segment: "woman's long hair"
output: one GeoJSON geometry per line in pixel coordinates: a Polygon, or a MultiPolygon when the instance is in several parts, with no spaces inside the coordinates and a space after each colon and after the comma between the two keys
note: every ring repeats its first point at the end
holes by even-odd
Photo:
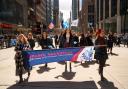
{"type": "Polygon", "coordinates": [[[17,39],[19,39],[17,40],[24,44],[28,44],[27,38],[24,34],[20,34],[17,39]]]}

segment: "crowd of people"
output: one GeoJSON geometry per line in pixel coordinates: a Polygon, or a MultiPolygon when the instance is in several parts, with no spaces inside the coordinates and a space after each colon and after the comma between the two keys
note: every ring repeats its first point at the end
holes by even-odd
{"type": "Polygon", "coordinates": [[[10,35],[4,34],[6,35],[0,35],[0,49],[7,48],[11,47],[16,45],[16,36],[14,35],[10,35]]]}
{"type": "MultiPolygon", "coordinates": [[[[63,31],[59,34],[55,34],[54,37],[53,35],[54,41],[53,40],[47,32],[44,32],[40,35],[36,36],[36,38],[33,38],[33,34],[29,32],[27,36],[23,34],[19,34],[17,37],[17,42],[15,48],[16,53],[15,58],[16,67],[20,81],[19,81],[20,83],[23,82],[23,72],[25,69],[28,73],[28,78],[30,75],[30,71],[32,68],[31,66],[28,70],[28,68],[24,68],[24,61],[23,63],[21,52],[24,50],[34,50],[35,44],[36,41],[38,44],[38,48],[40,45],[42,50],[44,49],[61,48],[76,47],[93,46],[95,51],[94,58],[99,65],[99,73],[101,77],[101,80],[103,80],[105,79],[103,73],[103,69],[105,65],[106,61],[108,58],[108,52],[109,50],[110,54],[114,53],[112,51],[113,46],[119,46],[120,48],[120,44],[123,42],[125,47],[126,44],[128,48],[128,34],[123,35],[125,36],[114,34],[113,34],[110,32],[107,36],[106,33],[105,34],[104,30],[99,29],[94,32],[87,32],[87,34],[79,34],[68,29],[66,30],[61,30],[63,31]],[[53,43],[55,40],[55,46],[53,43]]],[[[65,62],[65,71],[67,71],[67,65],[69,65],[70,72],[72,72],[71,62],[65,62]]],[[[46,62],[45,66],[47,69],[48,64],[46,62]]]]}

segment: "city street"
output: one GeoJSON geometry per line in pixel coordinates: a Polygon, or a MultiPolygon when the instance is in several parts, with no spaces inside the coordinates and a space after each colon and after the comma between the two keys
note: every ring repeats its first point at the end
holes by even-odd
{"type": "MultiPolygon", "coordinates": [[[[98,64],[94,63],[94,62],[82,64],[82,65],[79,63],[72,63],[72,72],[64,73],[65,67],[63,63],[52,63],[48,64],[48,68],[46,70],[43,66],[45,65],[42,65],[34,66],[31,72],[30,78],[29,79],[27,83],[27,79],[24,83],[20,84],[15,84],[18,82],[18,78],[19,77],[15,76],[15,67],[14,54],[15,54],[13,46],[12,48],[4,49],[0,50],[0,89],[128,89],[128,60],[127,58],[128,48],[121,46],[123,47],[115,47],[113,51],[114,55],[109,55],[109,59],[107,61],[105,69],[104,74],[107,80],[103,82],[100,81],[100,77],[98,73],[98,64]]],[[[28,75],[24,75],[25,80],[27,76],[28,75]]],[[[35,49],[40,49],[40,47],[38,48],[36,47],[35,49]]]]}

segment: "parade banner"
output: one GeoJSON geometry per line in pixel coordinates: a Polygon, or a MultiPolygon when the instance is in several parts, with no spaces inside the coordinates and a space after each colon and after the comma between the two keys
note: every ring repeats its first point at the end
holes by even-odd
{"type": "Polygon", "coordinates": [[[41,64],[49,63],[53,62],[68,61],[90,61],[92,60],[93,48],[95,47],[86,47],[84,48],[70,48],[56,49],[40,50],[24,51],[22,53],[24,63],[26,67],[29,67],[41,64]]]}

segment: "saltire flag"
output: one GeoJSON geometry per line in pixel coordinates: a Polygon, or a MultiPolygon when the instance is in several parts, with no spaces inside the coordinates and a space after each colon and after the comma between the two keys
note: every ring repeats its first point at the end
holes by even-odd
{"type": "Polygon", "coordinates": [[[93,51],[94,47],[90,46],[92,47],[79,48],[81,47],[75,48],[70,48],[56,49],[40,50],[24,51],[22,53],[23,60],[24,64],[24,66],[28,68],[29,67],[41,64],[56,62],[65,61],[73,61],[71,62],[76,61],[92,61],[93,51]]]}
{"type": "Polygon", "coordinates": [[[48,27],[49,29],[53,29],[54,27],[54,26],[53,22],[51,22],[48,27]]]}
{"type": "Polygon", "coordinates": [[[82,49],[80,51],[74,55],[71,61],[81,61],[79,62],[84,61],[92,61],[93,55],[92,57],[93,53],[94,47],[86,47],[82,49]]]}

